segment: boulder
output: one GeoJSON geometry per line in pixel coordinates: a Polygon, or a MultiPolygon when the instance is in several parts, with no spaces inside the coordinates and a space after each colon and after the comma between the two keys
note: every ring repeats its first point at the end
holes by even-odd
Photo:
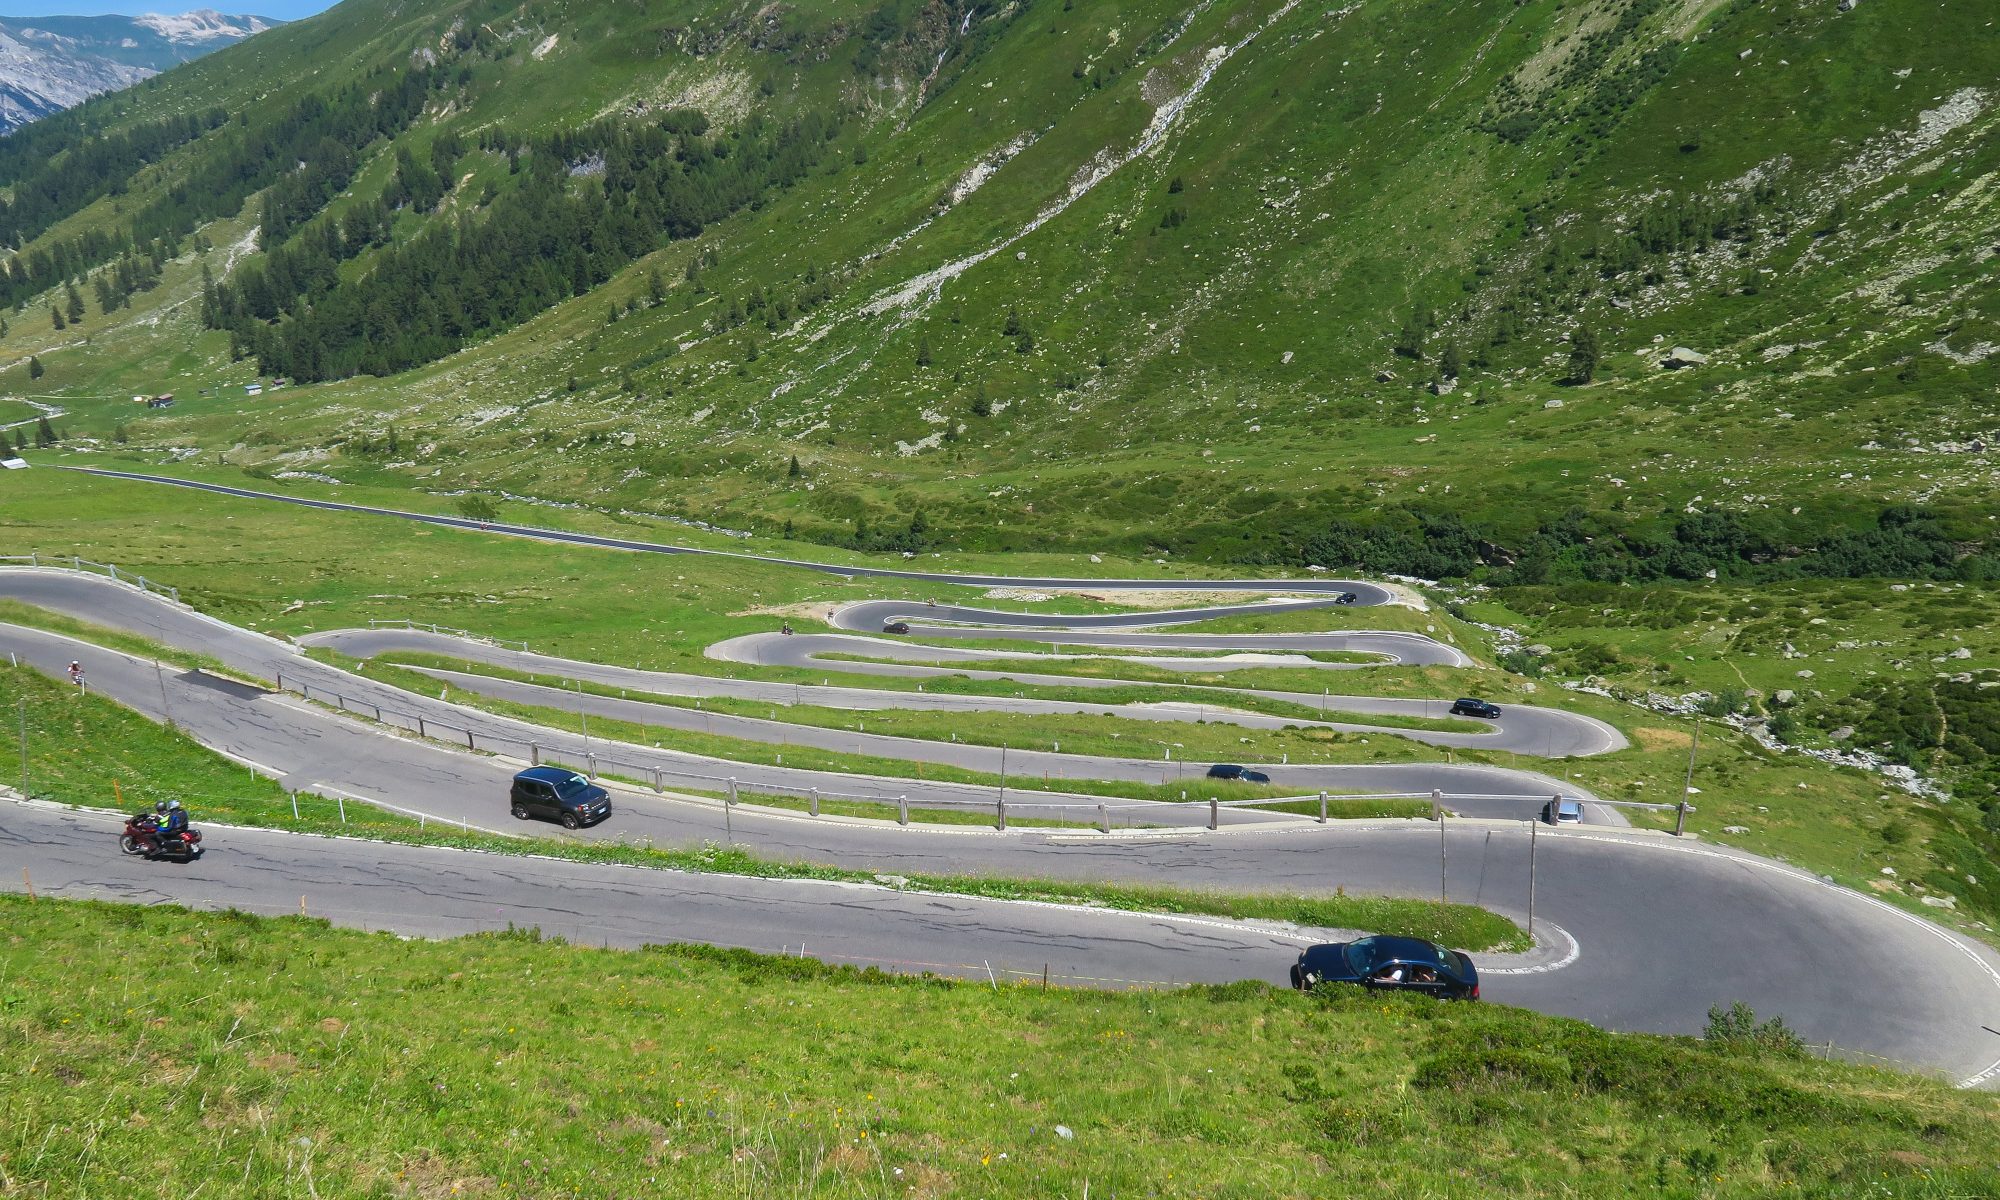
{"type": "Polygon", "coordinates": [[[1780,689],[1774,693],[1773,698],[1774,702],[1781,705],[1789,705],[1795,702],[1796,693],[1789,689],[1780,689]]]}
{"type": "Polygon", "coordinates": [[[1677,370],[1707,364],[1708,357],[1689,348],[1675,345],[1661,361],[1661,366],[1666,369],[1677,370]]]}
{"type": "Polygon", "coordinates": [[[1544,405],[1545,409],[1559,409],[1564,407],[1564,401],[1559,398],[1553,398],[1546,401],[1544,405]]]}

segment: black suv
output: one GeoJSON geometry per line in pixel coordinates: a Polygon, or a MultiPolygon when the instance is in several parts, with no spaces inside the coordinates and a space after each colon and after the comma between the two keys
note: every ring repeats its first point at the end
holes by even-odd
{"type": "Polygon", "coordinates": [[[1459,698],[1451,705],[1450,714],[1478,717],[1488,719],[1497,719],[1501,714],[1500,708],[1493,703],[1475,698],[1459,698]]]}
{"type": "Polygon", "coordinates": [[[906,635],[910,633],[910,627],[907,622],[898,620],[887,622],[883,625],[883,633],[894,635],[906,635]]]}
{"type": "Polygon", "coordinates": [[[612,811],[608,793],[575,772],[560,768],[541,766],[522,771],[514,777],[510,797],[512,815],[522,820],[538,817],[556,820],[566,828],[573,829],[596,824],[608,818],[612,811]]]}
{"type": "Polygon", "coordinates": [[[1252,783],[1270,783],[1270,778],[1267,773],[1235,764],[1215,764],[1208,769],[1206,776],[1211,779],[1230,780],[1252,783]]]}
{"type": "Polygon", "coordinates": [[[1334,603],[1340,605],[1352,605],[1358,603],[1358,594],[1351,591],[1341,593],[1335,597],[1334,603]]]}

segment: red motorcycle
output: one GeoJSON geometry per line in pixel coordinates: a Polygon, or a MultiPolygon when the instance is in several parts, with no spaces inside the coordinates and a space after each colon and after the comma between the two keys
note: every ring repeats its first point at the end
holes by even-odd
{"type": "Polygon", "coordinates": [[[177,834],[163,834],[154,813],[142,812],[128,817],[119,845],[122,852],[128,855],[142,855],[149,859],[169,858],[188,863],[201,855],[202,834],[191,827],[177,834]]]}

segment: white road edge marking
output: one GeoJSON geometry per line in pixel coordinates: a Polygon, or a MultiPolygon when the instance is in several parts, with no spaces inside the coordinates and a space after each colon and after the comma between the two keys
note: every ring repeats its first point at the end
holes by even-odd
{"type": "Polygon", "coordinates": [[[1580,945],[1574,936],[1564,928],[1552,922],[1540,922],[1553,930],[1569,945],[1567,951],[1557,961],[1530,966],[1516,967],[1482,968],[1481,975],[1514,976],[1550,973],[1571,965],[1580,958],[1580,945]]]}

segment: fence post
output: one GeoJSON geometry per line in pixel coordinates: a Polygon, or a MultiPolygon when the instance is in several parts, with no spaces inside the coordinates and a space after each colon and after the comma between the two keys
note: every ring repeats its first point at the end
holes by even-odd
{"type": "Polygon", "coordinates": [[[818,817],[820,814],[820,799],[819,790],[815,787],[809,789],[809,811],[811,816],[818,817]]]}
{"type": "Polygon", "coordinates": [[[380,705],[373,705],[375,719],[379,723],[382,719],[380,705]]]}
{"type": "Polygon", "coordinates": [[[1319,805],[1318,823],[1323,824],[1327,822],[1327,813],[1328,795],[1326,791],[1321,790],[1318,797],[1319,805]]]}
{"type": "Polygon", "coordinates": [[[72,570],[81,571],[81,563],[80,556],[72,555],[72,570]]]}
{"type": "Polygon", "coordinates": [[[1219,800],[1212,795],[1209,800],[1210,812],[1210,819],[1208,827],[1211,831],[1216,830],[1219,826],[1219,800]]]}
{"type": "Polygon", "coordinates": [[[1107,806],[1101,802],[1098,807],[1099,823],[1101,832],[1108,834],[1111,830],[1107,806]]]}
{"type": "Polygon", "coordinates": [[[1442,797],[1441,790],[1433,789],[1431,793],[1431,820],[1442,820],[1442,797]]]}
{"type": "Polygon", "coordinates": [[[529,746],[531,754],[531,765],[540,766],[540,759],[539,744],[531,742],[529,746]]]}
{"type": "Polygon", "coordinates": [[[996,801],[996,829],[1002,831],[1006,830],[1006,806],[1003,794],[996,801]]]}
{"type": "Polygon", "coordinates": [[[110,579],[115,582],[121,581],[115,564],[107,564],[106,568],[110,579]]]}
{"type": "Polygon", "coordinates": [[[738,785],[736,779],[732,777],[728,782],[729,786],[728,791],[728,803],[732,805],[739,803],[738,785]]]}
{"type": "Polygon", "coordinates": [[[179,603],[177,587],[170,586],[168,590],[174,602],[179,603]]]}
{"type": "Polygon", "coordinates": [[[417,716],[417,727],[420,737],[427,737],[426,724],[424,718],[417,716]]]}
{"type": "MultiPolygon", "coordinates": [[[[594,753],[588,753],[586,756],[587,769],[586,773],[588,777],[594,779],[597,773],[595,769],[595,757],[594,753]]],[[[733,792],[732,794],[732,803],[733,801],[733,792]]]]}
{"type": "Polygon", "coordinates": [[[663,789],[662,775],[659,768],[652,768],[652,786],[656,794],[662,793],[663,789]]]}
{"type": "Polygon", "coordinates": [[[898,824],[907,827],[909,820],[908,799],[906,794],[898,797],[898,824]]]}
{"type": "Polygon", "coordinates": [[[469,749],[474,749],[474,737],[473,732],[468,728],[466,731],[466,742],[469,749]]]}

